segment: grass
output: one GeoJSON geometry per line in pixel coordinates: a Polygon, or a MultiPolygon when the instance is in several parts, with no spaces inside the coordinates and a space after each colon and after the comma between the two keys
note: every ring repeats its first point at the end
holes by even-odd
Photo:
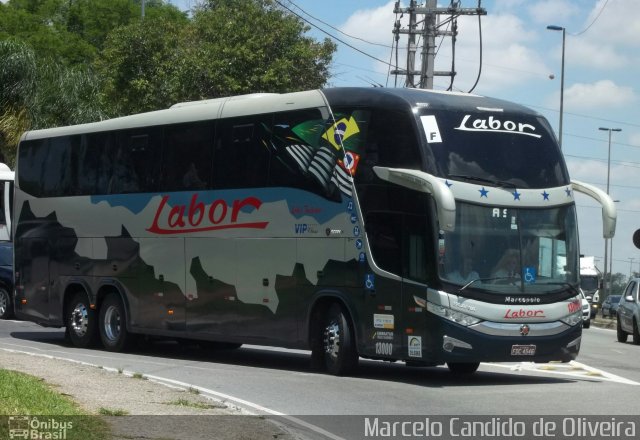
{"type": "Polygon", "coordinates": [[[135,379],[141,379],[145,380],[147,379],[143,374],[139,373],[133,373],[132,377],[135,379]]]}
{"type": "Polygon", "coordinates": [[[186,399],[178,399],[167,403],[168,405],[172,405],[188,407],[200,409],[209,409],[227,407],[225,406],[218,406],[197,402],[193,402],[186,399]]]}
{"type": "Polygon", "coordinates": [[[102,407],[98,410],[100,415],[109,416],[124,416],[129,414],[128,411],[120,409],[111,409],[102,407]]]}
{"type": "MultiPolygon", "coordinates": [[[[109,430],[105,421],[84,411],[73,401],[55,391],[41,379],[18,372],[0,369],[0,413],[4,416],[30,416],[29,421],[37,417],[40,422],[54,421],[69,427],[66,431],[66,438],[70,440],[101,440],[110,438],[109,430]]],[[[3,423],[0,427],[0,438],[9,438],[8,425],[3,423]]],[[[45,437],[47,432],[53,434],[57,430],[44,428],[38,431],[45,437]]]]}

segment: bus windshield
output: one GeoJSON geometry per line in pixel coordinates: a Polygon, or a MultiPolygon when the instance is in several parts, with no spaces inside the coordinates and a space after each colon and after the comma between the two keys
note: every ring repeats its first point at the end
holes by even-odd
{"type": "Polygon", "coordinates": [[[530,115],[482,111],[471,112],[441,111],[430,112],[424,109],[420,117],[426,133],[429,147],[426,152],[427,156],[427,172],[441,177],[464,181],[466,177],[483,178],[484,182],[498,186],[525,188],[546,188],[563,186],[569,183],[568,174],[550,127],[544,118],[530,115]]]}
{"type": "Polygon", "coordinates": [[[439,239],[439,267],[441,280],[465,287],[461,291],[468,289],[504,295],[523,294],[540,294],[556,292],[561,289],[566,289],[568,284],[574,287],[578,281],[578,245],[575,206],[568,205],[544,209],[528,209],[488,207],[458,201],[457,206],[455,231],[441,233],[439,239]]]}

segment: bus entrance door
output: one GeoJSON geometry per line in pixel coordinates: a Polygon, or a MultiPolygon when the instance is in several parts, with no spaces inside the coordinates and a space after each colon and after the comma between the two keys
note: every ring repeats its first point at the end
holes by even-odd
{"type": "Polygon", "coordinates": [[[20,260],[15,261],[16,291],[16,311],[18,315],[24,314],[36,322],[49,322],[49,244],[47,238],[36,237],[34,238],[21,238],[21,248],[26,251],[20,254],[20,260]]]}

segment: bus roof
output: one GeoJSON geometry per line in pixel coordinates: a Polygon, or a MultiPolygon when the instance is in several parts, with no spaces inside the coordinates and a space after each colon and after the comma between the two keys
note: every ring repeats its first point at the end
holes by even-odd
{"type": "Polygon", "coordinates": [[[61,127],[29,131],[23,134],[21,141],[78,134],[169,124],[180,123],[256,114],[294,110],[306,108],[326,106],[326,102],[320,90],[312,90],[283,94],[253,94],[182,103],[177,104],[168,109],[115,118],[97,122],[61,127]]]}
{"type": "Polygon", "coordinates": [[[29,131],[23,134],[21,141],[69,135],[187,122],[301,109],[306,108],[327,106],[325,95],[331,105],[388,105],[416,107],[427,107],[435,109],[457,109],[461,111],[475,109],[533,114],[538,113],[520,105],[502,100],[464,93],[402,88],[358,88],[354,87],[304,91],[283,94],[267,93],[259,93],[198,101],[178,103],[167,109],[121,117],[85,124],[29,131]]]}
{"type": "Polygon", "coordinates": [[[539,115],[539,113],[519,104],[504,100],[466,93],[409,88],[335,88],[323,90],[331,105],[364,105],[377,103],[379,105],[407,105],[411,107],[466,111],[483,110],[505,112],[514,112],[532,115],[539,115]]]}

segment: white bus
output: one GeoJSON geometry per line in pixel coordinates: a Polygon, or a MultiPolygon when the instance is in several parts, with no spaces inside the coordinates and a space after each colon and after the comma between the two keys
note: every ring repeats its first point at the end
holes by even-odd
{"type": "Polygon", "coordinates": [[[312,350],[311,362],[335,374],[347,374],[357,365],[358,357],[404,362],[416,366],[447,365],[454,373],[473,373],[482,361],[568,361],[575,358],[580,348],[582,315],[579,291],[579,252],[574,191],[586,192],[602,204],[604,236],[614,235],[616,212],[611,200],[602,190],[570,180],[561,151],[545,118],[517,104],[479,96],[410,89],[342,88],[283,94],[259,94],[179,104],[169,109],[88,124],[26,132],[19,145],[15,199],[16,315],[46,326],[66,327],[74,344],[84,348],[100,341],[107,350],[123,350],[137,334],[214,341],[227,348],[247,343],[312,350]]]}
{"type": "Polygon", "coordinates": [[[0,163],[0,241],[11,241],[11,229],[13,198],[14,173],[5,163],[0,163]]]}

